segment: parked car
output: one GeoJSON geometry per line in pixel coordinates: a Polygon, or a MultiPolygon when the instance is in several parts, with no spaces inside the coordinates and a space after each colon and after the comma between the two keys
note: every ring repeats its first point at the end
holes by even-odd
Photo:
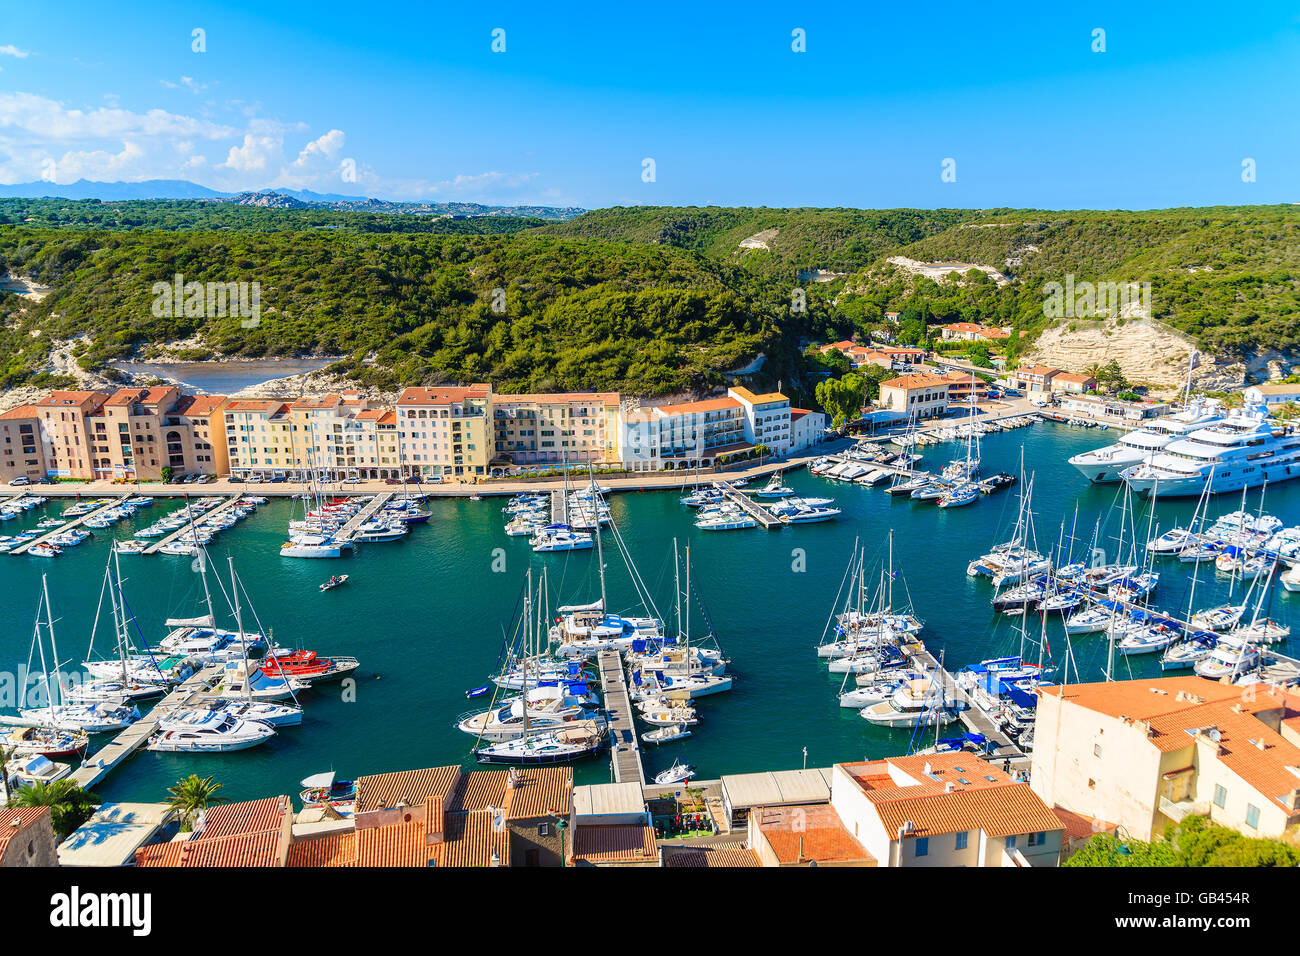
{"type": "MultiPolygon", "coordinates": [[[[423,478],[419,475],[411,475],[407,480],[408,482],[417,484],[422,482],[423,478]]],[[[442,479],[438,479],[439,481],[442,479]]]]}
{"type": "Polygon", "coordinates": [[[286,476],[282,475],[275,475],[267,479],[273,483],[282,483],[287,480],[286,476]]]}
{"type": "MultiPolygon", "coordinates": [[[[430,483],[438,484],[443,483],[443,476],[433,475],[435,476],[429,476],[426,480],[430,483]]],[[[414,480],[420,480],[418,476],[414,480]]]]}
{"type": "Polygon", "coordinates": [[[402,479],[398,478],[389,478],[385,480],[385,484],[392,485],[398,485],[402,484],[402,479]]]}
{"type": "Polygon", "coordinates": [[[360,477],[353,474],[342,479],[342,483],[349,484],[355,484],[360,483],[364,480],[360,477]]]}
{"type": "Polygon", "coordinates": [[[226,480],[233,483],[243,483],[244,480],[241,476],[232,474],[228,476],[226,480]]]}
{"type": "Polygon", "coordinates": [[[23,486],[31,484],[30,479],[26,476],[18,476],[9,481],[9,485],[14,486],[23,486]]]}
{"type": "Polygon", "coordinates": [[[52,485],[56,483],[53,478],[47,476],[43,476],[35,479],[35,484],[46,485],[52,485]]]}

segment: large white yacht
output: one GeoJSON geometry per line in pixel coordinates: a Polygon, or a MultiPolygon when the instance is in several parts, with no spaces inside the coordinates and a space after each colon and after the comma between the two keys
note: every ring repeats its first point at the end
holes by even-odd
{"type": "Polygon", "coordinates": [[[1200,497],[1209,481],[1213,493],[1228,493],[1300,477],[1300,434],[1269,420],[1268,407],[1257,405],[1240,409],[1215,424],[1196,430],[1185,438],[1173,441],[1147,462],[1129,467],[1122,472],[1123,479],[1132,489],[1146,496],[1154,493],[1160,497],[1200,497]]]}
{"type": "Polygon", "coordinates": [[[1149,460],[1173,441],[1187,436],[1200,429],[1223,420],[1225,416],[1221,403],[1213,399],[1197,399],[1177,413],[1159,418],[1121,437],[1116,443],[1071,457],[1069,461],[1089,480],[1095,482],[1119,482],[1122,470],[1149,460]]]}

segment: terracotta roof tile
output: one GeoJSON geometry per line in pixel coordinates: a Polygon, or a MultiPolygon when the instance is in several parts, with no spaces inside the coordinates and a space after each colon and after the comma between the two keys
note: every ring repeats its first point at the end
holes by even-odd
{"type": "Polygon", "coordinates": [[[51,810],[47,807],[20,808],[4,808],[4,825],[0,832],[0,855],[3,854],[9,842],[15,834],[22,832],[43,818],[49,818],[51,810]],[[14,821],[19,821],[19,826],[13,826],[14,821]]]}
{"type": "Polygon", "coordinates": [[[204,811],[204,827],[198,837],[203,840],[213,840],[233,834],[243,834],[267,831],[278,831],[283,825],[285,815],[293,813],[287,796],[276,796],[253,801],[218,805],[204,811]]]}
{"type": "Polygon", "coordinates": [[[699,868],[722,868],[761,867],[761,862],[757,854],[752,850],[735,845],[725,846],[665,847],[663,859],[664,867],[699,868]]]}
{"type": "Polygon", "coordinates": [[[550,816],[553,812],[567,818],[572,812],[572,798],[573,776],[572,769],[567,767],[523,767],[516,770],[517,785],[513,788],[507,788],[505,808],[508,820],[530,819],[550,816]]]}
{"type": "Polygon", "coordinates": [[[864,862],[875,865],[875,858],[846,829],[834,808],[827,804],[775,808],[761,807],[750,811],[760,833],[766,840],[781,864],[794,864],[803,862],[834,863],[864,862]]]}
{"type": "Polygon", "coordinates": [[[499,809],[504,808],[506,801],[508,770],[479,770],[462,774],[455,787],[446,800],[445,809],[447,813],[487,810],[488,807],[499,809]]]}
{"type": "Polygon", "coordinates": [[[424,820],[416,820],[409,823],[364,828],[357,831],[357,865],[367,867],[391,866],[426,867],[431,855],[431,849],[426,842],[424,820]]]}
{"type": "Polygon", "coordinates": [[[656,406],[653,411],[664,417],[675,417],[688,414],[742,408],[741,403],[736,399],[725,397],[670,405],[656,406]]]}
{"type": "Polygon", "coordinates": [[[357,779],[357,792],[356,813],[363,813],[379,809],[396,807],[400,803],[410,807],[422,806],[430,795],[445,797],[451,793],[461,773],[460,767],[455,766],[438,767],[363,776],[357,779]]]}
{"type": "Polygon", "coordinates": [[[488,867],[492,865],[492,857],[495,852],[499,866],[510,866],[510,831],[502,826],[500,832],[495,828],[492,815],[486,812],[455,813],[447,816],[443,842],[429,848],[436,865],[442,867],[488,867]]]}
{"type": "Polygon", "coordinates": [[[295,841],[289,848],[286,866],[291,867],[333,867],[357,865],[357,835],[355,830],[318,837],[295,841]]]}
{"type": "Polygon", "coordinates": [[[658,861],[658,852],[654,827],[648,826],[624,825],[605,826],[580,826],[574,830],[570,848],[569,860],[594,864],[635,863],[652,863],[658,861]]]}

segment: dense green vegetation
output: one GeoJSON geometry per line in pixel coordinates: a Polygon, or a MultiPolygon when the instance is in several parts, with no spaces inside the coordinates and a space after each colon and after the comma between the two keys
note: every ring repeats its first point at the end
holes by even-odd
{"type": "MultiPolygon", "coordinates": [[[[817,383],[848,371],[807,350],[808,345],[886,330],[902,344],[935,345],[935,324],[958,320],[1013,327],[1011,361],[1045,325],[1043,284],[1072,274],[1078,282],[1150,281],[1154,314],[1218,351],[1300,347],[1300,209],[1288,206],[1062,213],[1007,210],[894,210],[634,207],[600,210],[563,222],[497,217],[451,219],[307,207],[280,209],[186,200],[117,202],[0,199],[0,270],[33,277],[56,290],[39,305],[0,292],[0,386],[54,383],[42,374],[51,339],[87,334],[76,358],[89,369],[161,342],[202,334],[205,350],[240,356],[331,354],[346,356],[336,368],[379,387],[490,379],[499,389],[612,388],[649,395],[720,386],[760,354],[767,357],[754,385],[782,384],[797,400],[812,401],[817,383]],[[150,287],[179,273],[190,281],[261,283],[262,321],[245,329],[237,318],[155,317],[150,287]],[[923,261],[964,262],[999,268],[1011,281],[1001,285],[976,268],[932,281],[886,264],[896,254],[923,261]],[[494,289],[505,289],[504,311],[493,311],[494,289]],[[756,236],[770,248],[741,248],[741,241],[756,236]]],[[[979,366],[991,361],[983,347],[960,347],[979,366]]]]}
{"type": "Polygon", "coordinates": [[[511,233],[545,224],[543,219],[500,216],[482,216],[458,218],[337,210],[316,206],[285,209],[259,207],[204,200],[138,200],[120,201],[0,198],[0,226],[25,224],[75,229],[145,229],[286,232],[321,229],[358,233],[420,233],[438,235],[466,235],[511,233]]]}
{"type": "Polygon", "coordinates": [[[1147,842],[1109,834],[1099,834],[1091,838],[1065,862],[1066,867],[1294,867],[1300,864],[1300,848],[1280,840],[1247,837],[1232,829],[1214,824],[1201,816],[1189,816],[1179,824],[1169,826],[1162,839],[1147,842]]]}

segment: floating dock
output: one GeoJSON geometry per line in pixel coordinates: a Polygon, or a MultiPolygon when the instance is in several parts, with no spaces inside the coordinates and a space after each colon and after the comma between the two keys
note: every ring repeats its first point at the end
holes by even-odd
{"type": "Polygon", "coordinates": [[[746,494],[735,488],[731,483],[722,480],[714,482],[714,486],[721,491],[726,499],[736,504],[768,530],[783,527],[783,522],[768,510],[757,503],[746,494]]]}
{"type": "Polygon", "coordinates": [[[550,494],[551,524],[569,524],[569,509],[568,496],[564,490],[552,490],[550,494]]]}
{"type": "Polygon", "coordinates": [[[334,535],[336,541],[343,542],[352,540],[360,526],[370,519],[394,497],[394,493],[389,492],[376,495],[334,535]]]}
{"type": "Polygon", "coordinates": [[[618,650],[603,650],[597,656],[609,729],[612,772],[616,783],[635,782],[644,787],[645,779],[639,742],[621,654],[618,650]]]}
{"type": "Polygon", "coordinates": [[[8,552],[13,555],[19,555],[25,553],[36,545],[46,542],[49,538],[66,531],[79,527],[89,519],[109,510],[119,506],[134,496],[132,493],[125,493],[108,503],[84,515],[69,520],[65,523],[57,527],[49,529],[46,533],[31,541],[24,543],[8,552]]]}
{"type": "Polygon", "coordinates": [[[921,641],[917,640],[912,643],[902,645],[903,652],[920,670],[937,676],[945,701],[957,706],[959,719],[969,731],[983,735],[989,744],[989,751],[985,756],[992,762],[1008,759],[1014,768],[1029,767],[1029,758],[985,712],[975,704],[957,683],[951,672],[947,671],[921,641]]]}
{"type": "MultiPolygon", "coordinates": [[[[201,520],[217,516],[233,508],[242,498],[243,494],[239,493],[216,507],[211,509],[196,517],[175,531],[158,540],[145,549],[142,553],[146,555],[157,553],[161,547],[187,535],[192,535],[196,523],[201,520]]],[[[189,507],[188,498],[186,507],[189,507]]]]}
{"type": "Polygon", "coordinates": [[[93,755],[87,757],[68,779],[84,789],[89,789],[100,782],[137,750],[146,743],[156,730],[161,719],[182,707],[194,703],[220,680],[224,672],[223,664],[212,664],[205,667],[177,686],[160,700],[146,715],[122,731],[93,755]]]}

